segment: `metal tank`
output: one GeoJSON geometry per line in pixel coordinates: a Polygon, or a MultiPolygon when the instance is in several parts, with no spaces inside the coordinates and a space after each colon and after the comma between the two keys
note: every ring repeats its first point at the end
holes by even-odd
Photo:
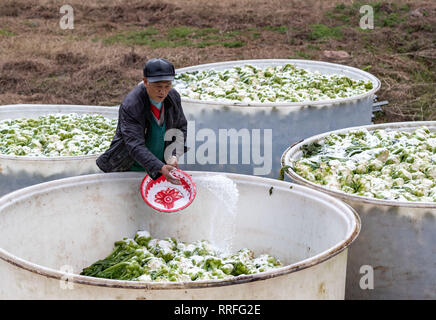
{"type": "Polygon", "coordinates": [[[204,172],[190,172],[197,187],[197,194],[193,203],[178,214],[163,214],[153,210],[142,199],[139,190],[144,175],[138,172],[95,174],[56,180],[18,190],[0,198],[0,299],[253,299],[344,299],[347,253],[348,247],[358,235],[360,228],[360,219],[353,209],[337,199],[305,187],[276,180],[235,174],[204,172]],[[280,258],[284,266],[271,271],[250,275],[241,275],[231,279],[184,282],[146,282],[113,280],[89,277],[79,275],[83,268],[108,255],[112,250],[114,242],[125,237],[131,237],[139,230],[148,230],[154,238],[172,237],[189,242],[204,239],[221,248],[228,245],[231,253],[245,247],[254,250],[255,255],[267,253],[280,258]]]}
{"type": "MultiPolygon", "coordinates": [[[[85,156],[51,157],[15,156],[0,154],[0,196],[12,191],[31,185],[65,177],[102,172],[95,163],[98,155],[85,156]]],[[[110,107],[87,106],[73,105],[40,105],[36,104],[26,105],[21,104],[17,105],[8,105],[0,106],[0,120],[11,119],[36,117],[53,113],[60,113],[99,114],[112,119],[118,119],[118,108],[110,107]]]]}
{"type": "MultiPolygon", "coordinates": [[[[362,229],[359,238],[350,250],[347,271],[346,299],[436,299],[436,203],[426,202],[413,202],[382,200],[349,194],[339,191],[331,190],[307,180],[296,174],[291,168],[284,172],[292,181],[342,200],[354,208],[361,218],[362,222],[362,229]]],[[[299,159],[302,155],[301,147],[316,141],[320,141],[326,136],[332,133],[344,133],[357,127],[329,132],[311,137],[290,147],[284,152],[281,160],[282,166],[290,165],[291,161],[299,159]]],[[[423,121],[421,122],[411,122],[391,123],[358,127],[367,129],[371,131],[379,129],[412,131],[422,125],[426,126],[432,131],[436,131],[436,121],[423,121]]]]}
{"type": "Polygon", "coordinates": [[[283,59],[268,59],[264,60],[244,60],[223,62],[200,65],[177,69],[176,73],[213,69],[220,71],[237,66],[242,66],[247,63],[260,67],[276,66],[291,63],[299,67],[312,71],[318,71],[323,74],[337,74],[346,76],[356,80],[372,81],[373,89],[364,94],[347,98],[306,102],[278,103],[247,103],[237,102],[230,104],[226,102],[204,101],[182,97],[182,105],[188,121],[188,145],[190,149],[183,159],[184,164],[180,167],[189,170],[222,171],[276,178],[280,170],[280,158],[284,149],[295,142],[313,135],[328,131],[352,126],[367,125],[372,124],[372,106],[375,92],[380,89],[380,81],[372,75],[364,71],[348,66],[319,61],[283,59]]]}

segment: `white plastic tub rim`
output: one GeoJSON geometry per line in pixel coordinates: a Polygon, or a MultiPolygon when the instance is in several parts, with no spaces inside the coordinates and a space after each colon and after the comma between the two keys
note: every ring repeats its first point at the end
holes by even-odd
{"type": "Polygon", "coordinates": [[[266,103],[254,102],[241,102],[237,101],[233,102],[201,100],[181,97],[182,102],[203,105],[223,105],[239,107],[244,107],[248,106],[255,107],[287,107],[316,106],[322,106],[348,103],[372,97],[380,88],[381,84],[380,80],[373,75],[365,71],[352,67],[344,65],[321,61],[306,60],[298,59],[258,59],[254,60],[241,60],[204,64],[188,67],[176,69],[176,74],[180,73],[212,69],[219,70],[223,70],[238,66],[242,66],[246,64],[251,64],[260,67],[276,66],[288,64],[293,64],[301,68],[307,69],[311,71],[318,71],[324,74],[323,70],[332,70],[332,72],[325,74],[342,74],[356,80],[372,81],[374,87],[366,93],[346,98],[313,101],[295,102],[270,102],[266,103]]]}
{"type": "MultiPolygon", "coordinates": [[[[0,106],[0,120],[3,120],[2,114],[15,113],[23,112],[22,116],[16,116],[7,119],[15,119],[23,117],[31,118],[33,114],[45,115],[57,113],[61,113],[65,114],[69,113],[90,114],[97,114],[105,116],[114,116],[116,111],[116,116],[118,116],[118,107],[75,105],[41,104],[18,104],[14,105],[4,105],[0,106]]],[[[37,156],[22,156],[0,154],[0,161],[3,159],[18,161],[56,161],[97,159],[100,154],[77,156],[55,156],[51,157],[37,156]]]]}
{"type": "MultiPolygon", "coordinates": [[[[413,122],[400,122],[388,123],[365,126],[352,127],[323,133],[303,140],[292,145],[286,149],[281,158],[281,167],[292,165],[292,161],[300,159],[302,155],[301,148],[305,145],[315,142],[319,142],[323,140],[323,138],[331,134],[346,133],[353,130],[366,129],[369,131],[380,130],[413,130],[421,126],[425,126],[429,128],[430,131],[436,131],[436,121],[417,121],[413,122]]],[[[289,168],[284,171],[291,180],[315,190],[323,192],[340,199],[344,201],[350,201],[379,206],[402,207],[424,208],[435,209],[436,207],[436,203],[432,202],[422,202],[402,201],[378,199],[362,196],[352,194],[337,190],[329,189],[306,179],[297,174],[292,168],[289,168]]]]}
{"type": "MultiPolygon", "coordinates": [[[[267,181],[269,186],[274,186],[274,190],[282,190],[303,195],[311,195],[336,207],[340,211],[348,225],[347,233],[343,240],[332,247],[314,256],[286,266],[269,271],[250,275],[241,275],[230,279],[216,280],[205,280],[181,282],[153,282],[116,280],[91,277],[63,272],[36,264],[16,256],[12,253],[0,248],[0,259],[18,267],[45,277],[61,280],[67,279],[71,282],[87,285],[114,288],[141,289],[153,290],[172,289],[190,289],[214,287],[245,283],[273,278],[292,273],[317,265],[337,255],[349,247],[359,235],[361,227],[361,220],[355,210],[343,202],[327,195],[303,186],[291,184],[281,181],[244,175],[224,173],[227,178],[251,184],[266,185],[261,181],[267,181]]],[[[14,206],[14,203],[31,199],[33,195],[49,192],[60,187],[76,186],[93,182],[113,181],[138,178],[138,174],[134,172],[122,173],[91,174],[85,176],[65,178],[35,185],[12,192],[0,198],[0,215],[4,207],[14,206]]],[[[187,171],[192,176],[198,176],[208,174],[217,174],[212,172],[197,172],[187,171]]]]}

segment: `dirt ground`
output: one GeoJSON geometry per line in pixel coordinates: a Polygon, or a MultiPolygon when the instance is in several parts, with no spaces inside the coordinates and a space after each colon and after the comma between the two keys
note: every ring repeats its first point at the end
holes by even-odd
{"type": "Polygon", "coordinates": [[[74,11],[74,29],[61,29],[60,20],[66,15],[59,10],[66,2],[50,0],[16,1],[2,0],[0,4],[0,104],[33,103],[56,104],[117,105],[141,78],[143,63],[151,57],[164,57],[172,61],[177,68],[206,63],[246,59],[292,58],[329,61],[356,67],[370,72],[381,80],[382,86],[377,94],[379,100],[386,100],[390,102],[376,117],[376,122],[423,120],[436,120],[436,2],[432,0],[363,2],[344,0],[340,1],[244,0],[237,1],[223,0],[218,2],[202,0],[143,1],[123,0],[92,1],[74,0],[66,1],[74,11]],[[374,11],[374,28],[364,30],[358,26],[364,14],[359,11],[364,4],[370,4],[374,11]],[[337,52],[332,55],[325,51],[344,51],[340,56],[337,52]]]}

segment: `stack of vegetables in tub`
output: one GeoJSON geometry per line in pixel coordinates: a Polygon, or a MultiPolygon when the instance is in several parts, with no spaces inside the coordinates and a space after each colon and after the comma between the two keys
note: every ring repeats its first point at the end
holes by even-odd
{"type": "Polygon", "coordinates": [[[295,172],[303,178],[332,190],[341,191],[355,195],[379,199],[388,200],[423,202],[436,202],[436,132],[431,132],[427,127],[423,126],[412,131],[398,130],[375,130],[371,132],[366,129],[352,130],[346,133],[333,133],[327,136],[323,140],[302,146],[303,155],[301,159],[293,161],[291,166],[295,172]]]}
{"type": "Polygon", "coordinates": [[[255,258],[253,251],[245,248],[233,254],[225,253],[212,246],[208,241],[200,240],[190,243],[181,242],[173,238],[153,239],[148,231],[138,231],[133,239],[128,238],[115,242],[115,248],[109,256],[83,269],[81,275],[120,280],[167,282],[221,279],[227,279],[246,274],[255,274],[283,266],[279,260],[267,254],[262,254],[255,258]]]}

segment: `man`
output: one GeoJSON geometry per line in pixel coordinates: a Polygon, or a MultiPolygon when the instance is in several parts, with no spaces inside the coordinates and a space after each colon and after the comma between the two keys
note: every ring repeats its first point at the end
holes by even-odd
{"type": "Polygon", "coordinates": [[[180,95],[172,86],[175,74],[174,67],[167,59],[150,59],[145,65],[143,71],[143,82],[134,88],[125,98],[120,105],[118,123],[115,135],[108,150],[98,158],[96,162],[99,168],[105,172],[134,171],[146,171],[152,179],[156,179],[162,175],[170,182],[176,184],[180,183],[179,179],[173,177],[170,173],[174,168],[178,168],[178,159],[186,150],[185,146],[187,130],[187,122],[182,109],[180,95]]]}

